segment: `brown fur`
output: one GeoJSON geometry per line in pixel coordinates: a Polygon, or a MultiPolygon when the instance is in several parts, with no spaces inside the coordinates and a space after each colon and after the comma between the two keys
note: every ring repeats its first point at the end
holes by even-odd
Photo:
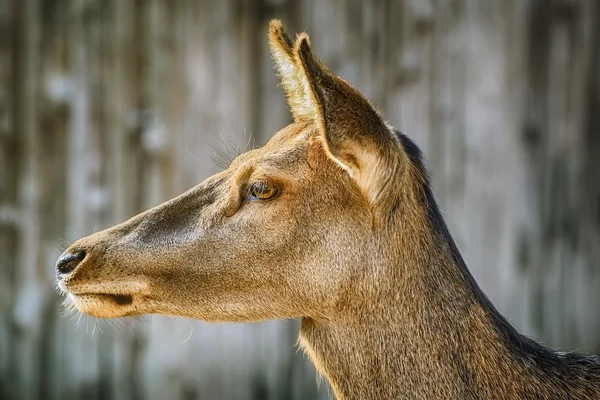
{"type": "Polygon", "coordinates": [[[273,21],[269,31],[271,49],[295,122],[277,133],[267,145],[239,156],[230,167],[176,198],[136,216],[126,222],[75,242],[65,254],[84,250],[85,258],[69,273],[58,274],[59,285],[80,311],[103,318],[146,313],[157,313],[216,321],[252,321],[302,317],[300,343],[322,374],[328,378],[337,399],[430,399],[435,398],[474,399],[478,398],[531,399],[600,398],[600,369],[597,358],[555,353],[518,334],[492,306],[473,281],[434,203],[419,151],[409,139],[388,127],[370,104],[354,88],[330,72],[312,55],[307,34],[301,34],[293,44],[278,21],[273,21]],[[251,184],[266,180],[280,189],[276,197],[267,201],[251,198],[251,184]]]}

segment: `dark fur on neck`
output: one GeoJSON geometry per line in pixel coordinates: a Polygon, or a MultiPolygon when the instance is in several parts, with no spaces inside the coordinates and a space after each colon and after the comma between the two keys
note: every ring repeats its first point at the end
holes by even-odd
{"type": "Polygon", "coordinates": [[[600,399],[600,359],[595,356],[587,356],[573,353],[557,353],[522,335],[498,312],[475,282],[450,234],[432,193],[421,151],[409,138],[397,131],[397,136],[412,163],[425,178],[420,199],[426,209],[430,228],[435,237],[425,265],[417,266],[423,270],[418,295],[399,293],[406,298],[379,307],[369,304],[367,310],[344,323],[334,322],[318,322],[307,318],[303,319],[301,341],[318,368],[330,381],[337,397],[341,399],[436,398],[471,399],[490,398],[513,399],[600,399]],[[380,315],[376,309],[386,309],[380,315]]]}
{"type": "MultiPolygon", "coordinates": [[[[536,394],[543,398],[555,398],[577,393],[592,396],[588,398],[600,398],[600,357],[573,353],[557,353],[518,332],[495,308],[479,287],[470,273],[444,221],[435,199],[428,178],[424,186],[425,202],[432,226],[440,241],[447,243],[451,250],[453,261],[468,282],[474,296],[491,318],[490,322],[502,340],[505,347],[515,362],[525,367],[526,371],[538,377],[542,381],[547,383],[549,392],[541,392],[536,394]],[[549,396],[553,391],[555,396],[549,396]]],[[[402,133],[396,132],[399,139],[414,165],[421,170],[424,176],[428,176],[421,151],[415,143],[402,133]]]]}

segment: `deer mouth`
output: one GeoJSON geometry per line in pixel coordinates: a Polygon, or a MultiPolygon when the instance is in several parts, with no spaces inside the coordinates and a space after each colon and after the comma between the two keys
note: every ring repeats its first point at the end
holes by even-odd
{"type": "Polygon", "coordinates": [[[67,310],[75,309],[83,313],[100,318],[113,318],[140,314],[139,307],[142,300],[142,293],[136,285],[119,283],[110,288],[111,285],[103,284],[101,288],[94,285],[90,285],[76,289],[68,288],[63,281],[59,281],[58,287],[67,297],[65,301],[65,305],[67,310]]]}
{"type": "Polygon", "coordinates": [[[117,294],[95,293],[69,293],[65,301],[65,305],[68,310],[76,309],[80,312],[99,318],[115,318],[139,314],[138,307],[135,296],[130,294],[117,294]]]}
{"type": "Polygon", "coordinates": [[[133,295],[114,294],[96,293],[82,293],[80,294],[73,294],[73,296],[90,299],[97,298],[103,300],[113,301],[116,305],[122,306],[131,305],[133,302],[133,295]]]}

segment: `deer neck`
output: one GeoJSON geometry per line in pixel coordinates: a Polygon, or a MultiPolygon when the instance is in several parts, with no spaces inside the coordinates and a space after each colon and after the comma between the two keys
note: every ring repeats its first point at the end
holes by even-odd
{"type": "Polygon", "coordinates": [[[367,270],[381,272],[353,289],[348,298],[363,299],[358,307],[346,306],[339,319],[324,321],[303,318],[300,342],[321,373],[327,377],[338,399],[428,398],[468,398],[474,385],[491,392],[496,384],[507,378],[498,374],[514,374],[519,368],[506,369],[496,367],[511,362],[510,349],[505,345],[499,332],[508,329],[508,335],[517,335],[487,300],[471,277],[449,235],[444,241],[434,241],[407,264],[407,243],[396,243],[399,250],[385,265],[367,266],[367,270]],[[499,328],[498,323],[507,325],[499,328]]]}

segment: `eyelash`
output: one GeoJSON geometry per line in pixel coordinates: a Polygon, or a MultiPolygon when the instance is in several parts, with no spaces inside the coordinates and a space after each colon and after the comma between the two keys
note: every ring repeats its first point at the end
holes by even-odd
{"type": "Polygon", "coordinates": [[[262,180],[264,181],[258,181],[254,183],[249,186],[248,191],[247,197],[251,200],[258,200],[256,201],[265,200],[270,200],[278,196],[279,192],[279,188],[275,185],[270,182],[262,180]],[[261,193],[266,195],[263,197],[261,197],[261,193]]]}

